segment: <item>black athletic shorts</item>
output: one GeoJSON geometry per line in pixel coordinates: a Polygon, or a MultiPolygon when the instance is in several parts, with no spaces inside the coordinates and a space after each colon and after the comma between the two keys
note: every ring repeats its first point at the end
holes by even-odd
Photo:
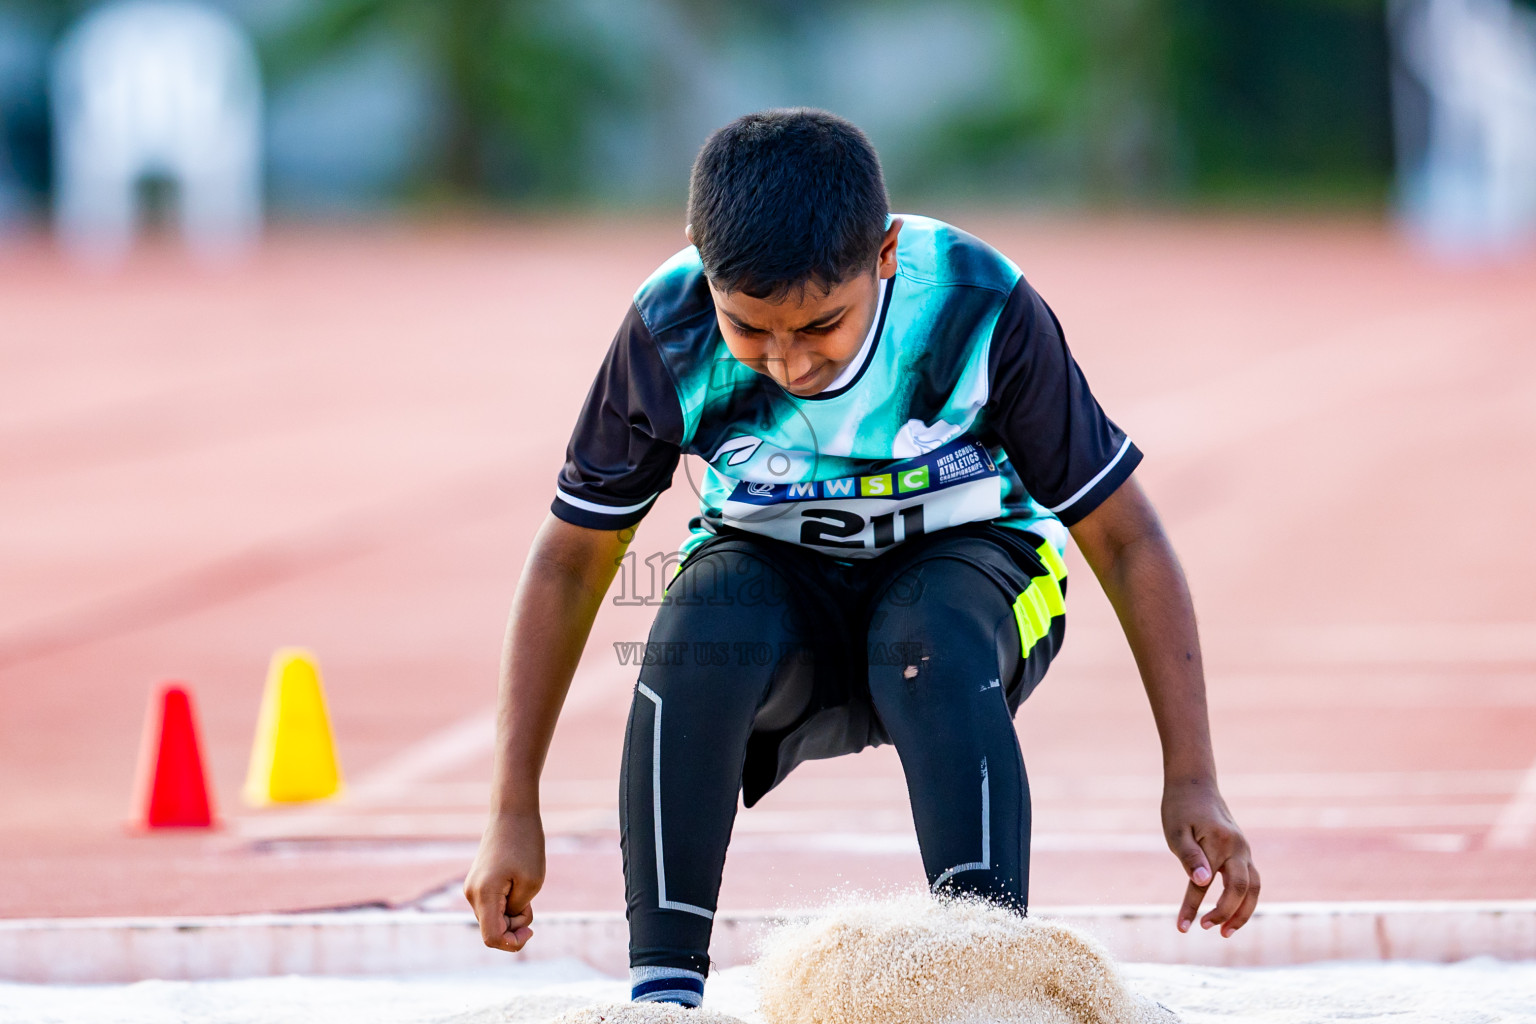
{"type": "MultiPolygon", "coordinates": [[[[997,630],[998,664],[1018,663],[1013,678],[1003,681],[1008,709],[1012,714],[1040,681],[1064,639],[1066,570],[1052,544],[1034,533],[981,522],[950,528],[909,541],[876,558],[846,562],[788,543],[726,528],[691,552],[667,589],[667,601],[708,603],[721,587],[697,566],[722,564],[720,559],[701,560],[706,551],[768,560],[794,593],[761,593],[763,614],[795,615],[795,636],[808,636],[810,671],[792,674],[799,683],[778,688],[759,711],[748,744],[742,782],[743,800],[749,808],[804,761],[834,757],[892,742],[873,707],[868,686],[868,666],[923,657],[900,642],[866,644],[872,607],[891,587],[890,602],[919,604],[924,596],[904,571],[928,558],[960,559],[979,570],[1014,606],[1015,622],[997,630]]],[[[789,651],[728,651],[728,657],[780,661],[789,651]]]]}

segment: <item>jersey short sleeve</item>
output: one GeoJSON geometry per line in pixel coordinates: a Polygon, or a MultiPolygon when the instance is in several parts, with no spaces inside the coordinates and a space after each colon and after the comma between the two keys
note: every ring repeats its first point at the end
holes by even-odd
{"type": "Polygon", "coordinates": [[[606,530],[623,529],[638,523],[670,482],[680,457],[685,423],[676,389],[649,329],[636,308],[631,306],[589,391],[569,443],[551,510],[561,520],[583,527],[606,530]]]}
{"type": "Polygon", "coordinates": [[[1042,298],[1021,277],[1014,287],[994,328],[989,355],[988,422],[1029,494],[1069,527],[1093,511],[1129,477],[1141,459],[1141,453],[1119,427],[1108,418],[1092,394],[1086,380],[1067,347],[1060,324],[1042,298]]]}

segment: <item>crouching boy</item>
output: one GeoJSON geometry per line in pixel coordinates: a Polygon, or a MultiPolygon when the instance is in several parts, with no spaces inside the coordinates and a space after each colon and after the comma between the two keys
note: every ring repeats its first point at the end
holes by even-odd
{"type": "Polygon", "coordinates": [[[503,667],[492,816],[465,888],[489,946],[517,951],[526,941],[545,867],[537,781],[563,699],[595,615],[635,526],[671,481],[682,453],[699,455],[709,467],[681,563],[655,618],[650,640],[682,653],[640,669],[626,734],[619,796],[634,998],[697,1005],[703,994],[712,921],[739,793],[749,808],[802,762],[894,743],[904,771],[928,885],[936,892],[971,894],[1025,912],[1028,900],[1031,801],[1013,717],[1063,644],[1068,532],[1115,606],[1145,684],[1164,752],[1163,829],[1188,878],[1177,927],[1188,929],[1217,873],[1224,891],[1201,923],[1230,936],[1254,912],[1259,884],[1247,844],[1216,788],[1193,608],[1178,562],[1134,473],[1143,455],[1097,404],[1052,312],[1012,262],[977,239],[936,219],[891,215],[877,156],[859,129],[823,111],[781,110],[745,116],[714,133],[697,158],[690,183],[688,245],[641,285],[580,412],[549,517],[536,537],[514,600],[503,667]]]}

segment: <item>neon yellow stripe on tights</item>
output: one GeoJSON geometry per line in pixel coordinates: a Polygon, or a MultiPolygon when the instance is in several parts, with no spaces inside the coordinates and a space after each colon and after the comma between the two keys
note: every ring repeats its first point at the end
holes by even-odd
{"type": "Polygon", "coordinates": [[[1065,611],[1061,585],[1067,574],[1064,562],[1048,541],[1036,549],[1049,574],[1032,579],[1029,587],[1016,598],[1013,604],[1013,610],[1020,638],[1022,654],[1027,657],[1037,643],[1049,634],[1052,619],[1065,611]]]}

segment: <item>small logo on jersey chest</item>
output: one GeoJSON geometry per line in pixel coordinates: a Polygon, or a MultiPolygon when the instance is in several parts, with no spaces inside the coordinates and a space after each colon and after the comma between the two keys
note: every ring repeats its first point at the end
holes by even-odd
{"type": "Polygon", "coordinates": [[[722,443],[708,461],[716,464],[722,457],[726,457],[725,466],[737,466],[751,459],[763,443],[763,439],[750,435],[745,435],[732,438],[722,443]]]}

